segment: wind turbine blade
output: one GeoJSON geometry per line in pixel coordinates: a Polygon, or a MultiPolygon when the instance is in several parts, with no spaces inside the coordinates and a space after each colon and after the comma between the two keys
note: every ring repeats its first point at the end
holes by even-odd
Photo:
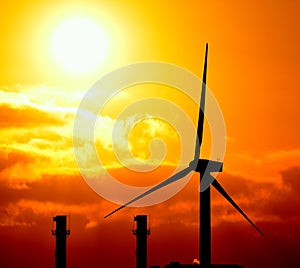
{"type": "Polygon", "coordinates": [[[199,115],[198,120],[197,133],[199,141],[199,146],[201,146],[203,137],[203,133],[204,117],[205,107],[206,89],[206,84],[207,70],[207,66],[208,48],[208,44],[206,44],[205,60],[204,65],[203,75],[202,82],[202,86],[200,104],[199,115]]]}
{"type": "Polygon", "coordinates": [[[158,190],[180,179],[184,177],[194,170],[190,166],[173,175],[164,181],[156,185],[147,191],[129,201],[125,204],[121,206],[115,210],[105,216],[104,218],[106,218],[118,211],[133,203],[150,194],[157,190],[158,190]]]}
{"type": "Polygon", "coordinates": [[[264,236],[263,232],[257,227],[243,211],[235,202],[229,195],[225,190],[218,182],[216,179],[212,182],[212,186],[230,203],[247,221],[263,236],[264,236]]]}
{"type": "MultiPolygon", "coordinates": [[[[208,44],[206,44],[205,60],[204,65],[203,75],[202,84],[201,96],[200,103],[199,113],[198,118],[197,131],[197,135],[199,140],[199,144],[197,145],[196,143],[196,147],[197,146],[201,147],[203,136],[204,117],[205,105],[206,89],[206,85],[207,67],[208,47],[208,44]]],[[[196,156],[197,150],[196,148],[195,153],[195,158],[196,156]]]]}

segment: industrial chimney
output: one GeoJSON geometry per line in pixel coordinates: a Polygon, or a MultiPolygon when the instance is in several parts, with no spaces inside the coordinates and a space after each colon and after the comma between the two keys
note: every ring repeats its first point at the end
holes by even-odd
{"type": "Polygon", "coordinates": [[[66,268],[66,239],[69,234],[70,236],[70,230],[67,230],[67,216],[65,215],[58,215],[53,218],[53,221],[57,224],[55,224],[56,229],[52,231],[52,235],[56,236],[56,251],[55,249],[56,268],[66,268]]]}
{"type": "Polygon", "coordinates": [[[150,231],[147,227],[147,215],[138,215],[134,217],[134,221],[136,221],[137,222],[135,231],[134,229],[132,234],[136,235],[136,268],[147,268],[147,237],[150,233],[150,231]]]}

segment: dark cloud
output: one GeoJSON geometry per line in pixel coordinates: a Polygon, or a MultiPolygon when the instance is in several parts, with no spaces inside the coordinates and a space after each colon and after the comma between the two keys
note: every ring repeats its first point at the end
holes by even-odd
{"type": "Polygon", "coordinates": [[[78,204],[93,203],[100,202],[100,198],[87,184],[81,176],[69,175],[59,176],[51,175],[45,175],[42,180],[35,180],[30,182],[28,179],[24,178],[25,179],[19,178],[26,183],[27,187],[22,189],[17,189],[10,187],[8,181],[4,179],[0,180],[0,203],[5,204],[13,203],[23,199],[28,200],[34,200],[40,202],[54,202],[66,204],[78,204]]]}
{"type": "Polygon", "coordinates": [[[291,167],[281,172],[282,177],[282,181],[284,185],[289,186],[291,191],[294,192],[300,192],[300,166],[293,166],[295,167],[291,167]]]}
{"type": "Polygon", "coordinates": [[[213,239],[212,243],[213,249],[213,258],[215,262],[232,263],[237,263],[245,265],[248,268],[261,268],[270,267],[274,268],[289,267],[294,268],[299,267],[299,258],[298,253],[299,249],[298,242],[300,238],[299,225],[299,220],[297,224],[289,222],[267,221],[269,222],[261,222],[260,225],[266,236],[261,237],[250,227],[245,223],[234,223],[224,222],[213,229],[212,233],[213,239]]]}
{"type": "MultiPolygon", "coordinates": [[[[300,224],[300,166],[294,166],[280,172],[281,178],[273,183],[261,183],[258,181],[251,181],[240,176],[236,184],[240,184],[241,188],[236,185],[227,185],[230,193],[237,197],[248,198],[247,202],[243,203],[245,211],[249,214],[253,214],[259,219],[256,223],[264,233],[265,237],[260,237],[254,229],[240,216],[240,221],[229,222],[225,220],[219,221],[217,225],[213,227],[213,245],[216,262],[234,262],[243,264],[248,268],[281,267],[289,267],[294,268],[299,267],[298,242],[300,239],[300,232],[299,228],[300,224]],[[265,195],[260,196],[264,191],[265,195]]],[[[218,217],[219,213],[224,213],[224,206],[218,206],[212,209],[215,210],[215,216],[218,217]]],[[[231,209],[231,214],[238,213],[231,209]]]]}
{"type": "Polygon", "coordinates": [[[300,220],[300,169],[299,165],[294,167],[291,167],[281,172],[281,177],[282,185],[280,188],[276,188],[272,189],[271,195],[269,200],[265,204],[264,208],[265,213],[268,213],[276,217],[281,218],[281,220],[288,221],[295,217],[300,220]]]}

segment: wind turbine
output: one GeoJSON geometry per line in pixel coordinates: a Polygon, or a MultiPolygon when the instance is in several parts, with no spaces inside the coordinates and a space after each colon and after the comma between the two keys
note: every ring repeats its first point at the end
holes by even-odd
{"type": "Polygon", "coordinates": [[[159,189],[164,187],[184,177],[193,171],[200,172],[200,206],[199,219],[200,223],[199,242],[200,259],[201,267],[206,268],[211,267],[211,218],[210,185],[204,189],[202,181],[205,175],[211,177],[211,185],[235,208],[258,232],[263,236],[262,232],[250,219],[229,195],[216,179],[209,173],[214,172],[222,172],[223,164],[224,163],[206,159],[199,159],[201,146],[203,137],[204,113],[205,109],[206,87],[207,64],[208,48],[208,44],[206,44],[205,60],[204,65],[199,113],[198,118],[197,133],[198,139],[196,139],[195,153],[194,158],[190,163],[188,167],[173,175],[167,179],[151,188],[147,191],[136,197],[105,216],[104,218],[106,218],[118,211],[135,202],[159,189]]]}

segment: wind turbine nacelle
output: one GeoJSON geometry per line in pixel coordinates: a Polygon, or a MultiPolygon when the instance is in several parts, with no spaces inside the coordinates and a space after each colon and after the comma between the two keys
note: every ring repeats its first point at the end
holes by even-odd
{"type": "Polygon", "coordinates": [[[223,168],[223,163],[221,162],[205,159],[199,159],[195,171],[203,174],[206,171],[210,172],[208,173],[215,172],[222,172],[223,168]]]}

